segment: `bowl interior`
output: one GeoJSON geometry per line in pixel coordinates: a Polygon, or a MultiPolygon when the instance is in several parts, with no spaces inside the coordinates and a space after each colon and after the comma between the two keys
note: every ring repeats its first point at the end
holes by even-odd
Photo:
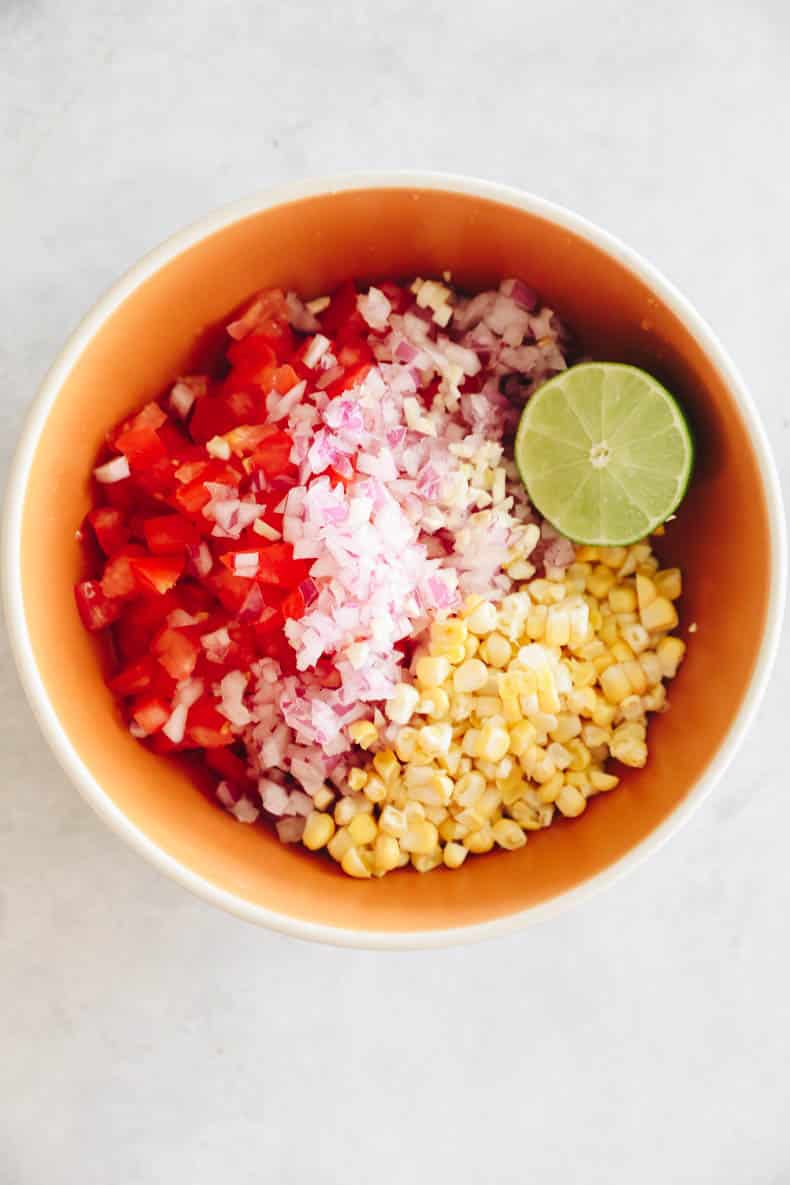
{"type": "Polygon", "coordinates": [[[30,643],[44,686],[69,742],[94,780],[138,830],[192,872],[244,901],[295,919],[350,929],[416,931],[465,926],[520,911],[579,885],[625,855],[682,802],[721,745],[744,697],[762,640],[770,577],[769,525],[761,474],[739,411],[724,381],[682,322],[634,272],[583,238],[533,213],[477,197],[434,190],[370,189],[306,198],[247,216],[185,250],[137,287],[104,322],[64,379],[39,440],[27,483],[22,526],[22,594],[30,643]],[[242,826],[204,799],[180,765],[147,753],[126,731],[102,679],[101,654],[78,622],[71,591],[83,562],[74,535],[89,505],[88,475],[104,434],[120,418],[168,385],[186,366],[202,333],[257,288],[280,284],[313,298],[351,275],[365,279],[440,273],[448,267],[461,285],[476,288],[514,273],[525,277],[576,331],[592,356],[644,365],[679,395],[694,423],[699,452],[692,488],[657,550],[685,570],[682,625],[698,622],[685,664],[671,688],[671,710],[651,723],[649,766],[628,773],[618,791],[594,799],[583,818],[534,834],[521,852],[471,860],[459,872],[407,873],[363,883],[348,880],[330,862],[284,846],[261,829],[242,826]],[[749,532],[732,530],[732,507],[749,507],[749,532]],[[728,642],[738,621],[737,646],[728,642]]]}

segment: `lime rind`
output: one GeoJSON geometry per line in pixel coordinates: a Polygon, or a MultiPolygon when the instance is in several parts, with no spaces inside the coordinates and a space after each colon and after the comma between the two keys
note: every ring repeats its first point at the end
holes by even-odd
{"type": "Polygon", "coordinates": [[[693,467],[694,443],[689,424],[677,401],[654,377],[636,367],[618,363],[582,363],[550,379],[533,394],[523,411],[515,442],[515,460],[522,479],[537,510],[557,529],[577,543],[608,546],[628,545],[651,533],[674,512],[687,491],[693,467]],[[597,468],[591,457],[597,445],[606,457],[597,468]]]}

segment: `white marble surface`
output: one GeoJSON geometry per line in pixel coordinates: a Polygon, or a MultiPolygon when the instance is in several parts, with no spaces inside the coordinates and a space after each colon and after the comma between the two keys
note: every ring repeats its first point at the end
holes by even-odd
{"type": "MultiPolygon", "coordinates": [[[[467,949],[389,956],[310,947],[248,927],[189,897],[122,846],[80,801],[49,756],[24,703],[3,643],[0,691],[0,1185],[258,1184],[446,1181],[601,1185],[777,1185],[790,1180],[787,1068],[790,1057],[790,956],[788,945],[787,647],[751,740],[714,796],[669,847],[617,887],[572,914],[511,939],[467,949]]],[[[173,0],[6,0],[0,7],[2,292],[0,447],[6,465],[23,415],[48,363],[75,321],[113,279],[150,246],[210,208],[270,183],[345,168],[417,166],[473,173],[533,188],[610,227],[659,264],[717,327],[752,385],[787,478],[790,459],[787,363],[788,163],[780,136],[790,94],[786,63],[790,17],[783,0],[722,0],[637,6],[618,3],[388,0],[177,2],[173,0]]]]}

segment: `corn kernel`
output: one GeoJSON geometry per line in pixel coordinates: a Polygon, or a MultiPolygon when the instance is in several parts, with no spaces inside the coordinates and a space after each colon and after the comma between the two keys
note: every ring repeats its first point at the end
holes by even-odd
{"type": "Polygon", "coordinates": [[[443,852],[443,861],[447,868],[454,869],[461,867],[468,854],[468,850],[464,845],[454,841],[446,843],[443,852]]]}
{"type": "Polygon", "coordinates": [[[636,622],[621,625],[620,631],[624,641],[635,655],[639,655],[649,647],[649,636],[643,625],[636,622]]]}
{"type": "Polygon", "coordinates": [[[353,845],[346,850],[341,859],[341,867],[346,874],[352,877],[360,879],[367,878],[371,875],[370,870],[364,861],[360,852],[353,845]]]}
{"type": "Polygon", "coordinates": [[[502,818],[493,825],[492,831],[495,842],[505,850],[513,851],[523,847],[527,841],[527,837],[521,827],[514,820],[502,818]]]}
{"type": "Polygon", "coordinates": [[[479,636],[484,636],[495,630],[497,622],[497,611],[495,605],[487,601],[483,601],[466,617],[466,624],[471,632],[479,636]]]}
{"type": "Polygon", "coordinates": [[[443,858],[441,850],[438,847],[435,851],[428,854],[418,853],[412,854],[411,858],[411,862],[416,871],[420,873],[426,873],[431,871],[437,867],[442,863],[443,858]]]}
{"type": "Polygon", "coordinates": [[[369,777],[363,791],[363,793],[367,801],[373,804],[378,804],[384,802],[388,796],[388,788],[382,778],[375,774],[369,777]]]}
{"type": "Polygon", "coordinates": [[[471,832],[464,838],[463,843],[466,848],[473,853],[478,854],[482,854],[490,851],[494,845],[494,836],[491,828],[487,823],[476,830],[471,832]]]}
{"type": "Polygon", "coordinates": [[[616,584],[616,578],[614,573],[610,568],[600,565],[592,570],[592,572],[587,580],[587,590],[596,600],[601,601],[608,596],[610,589],[616,584]]]}
{"type": "Polygon", "coordinates": [[[468,633],[468,622],[458,619],[450,619],[444,622],[435,622],[431,625],[430,634],[431,644],[437,646],[437,653],[444,653],[445,649],[465,644],[468,633]]]}
{"type": "Polygon", "coordinates": [[[606,792],[615,788],[619,783],[620,779],[616,776],[601,770],[591,770],[589,776],[590,784],[595,791],[602,792],[606,792]]]}
{"type": "Polygon", "coordinates": [[[617,663],[626,663],[634,658],[633,652],[624,640],[619,638],[610,649],[610,653],[617,663]]]}
{"type": "Polygon", "coordinates": [[[655,583],[650,577],[641,573],[637,573],[636,578],[636,587],[638,606],[640,613],[655,600],[658,594],[655,583]]]}
{"type": "Polygon", "coordinates": [[[353,842],[357,846],[363,846],[372,843],[376,836],[378,830],[375,822],[371,815],[365,814],[358,814],[352,819],[348,825],[348,832],[353,842]]]}
{"type": "Polygon", "coordinates": [[[404,813],[408,827],[412,822],[425,820],[425,809],[422,803],[415,800],[408,800],[404,808],[404,813]]]}
{"type": "Polygon", "coordinates": [[[480,731],[476,752],[476,756],[488,761],[497,762],[503,758],[508,751],[510,743],[510,738],[506,729],[490,722],[486,722],[480,731]]]}
{"type": "Polygon", "coordinates": [[[448,679],[450,671],[450,664],[446,657],[436,657],[422,656],[417,661],[415,669],[417,681],[424,687],[439,687],[448,679]]]}
{"type": "Polygon", "coordinates": [[[682,575],[679,568],[672,568],[657,572],[655,576],[655,585],[658,595],[666,598],[670,600],[677,600],[682,594],[682,575]]]}
{"type": "Polygon", "coordinates": [[[488,680],[488,671],[484,663],[476,658],[465,660],[453,673],[453,685],[456,692],[461,693],[471,693],[481,690],[486,684],[488,680]]]}
{"type": "Polygon", "coordinates": [[[349,725],[348,729],[349,737],[362,748],[366,750],[370,748],[378,738],[378,731],[370,721],[358,720],[349,725]]]}
{"type": "Polygon", "coordinates": [[[616,705],[610,704],[599,698],[592,713],[592,717],[593,723],[603,728],[609,727],[613,722],[616,710],[616,705]]]}
{"type": "Polygon", "coordinates": [[[573,818],[581,814],[585,810],[587,802],[581,791],[577,788],[571,785],[565,785],[559,793],[556,800],[556,806],[565,817],[573,818]]]}
{"type": "Polygon", "coordinates": [[[327,848],[332,858],[337,862],[341,862],[347,851],[354,845],[346,827],[341,827],[334,834],[327,844],[327,848]]]}
{"type": "Polygon", "coordinates": [[[664,678],[674,678],[686,651],[686,644],[680,639],[676,637],[665,637],[657,645],[656,652],[664,678]]]}
{"type": "Polygon", "coordinates": [[[400,848],[396,839],[388,834],[379,833],[376,838],[374,848],[375,868],[377,872],[384,873],[397,867],[400,856],[400,848]]]}
{"type": "Polygon", "coordinates": [[[546,782],[541,785],[538,792],[539,799],[542,803],[549,804],[554,803],[559,793],[565,784],[565,778],[563,774],[558,771],[546,782]]]}
{"type": "Polygon", "coordinates": [[[410,821],[407,830],[400,840],[401,849],[411,854],[426,855],[434,851],[438,844],[438,830],[434,824],[426,820],[415,819],[410,821]]]}
{"type": "Polygon", "coordinates": [[[608,595],[609,605],[613,613],[630,613],[636,611],[638,603],[636,589],[632,585],[624,584],[611,588],[608,595]]]}
{"type": "Polygon", "coordinates": [[[600,684],[606,698],[612,705],[617,705],[631,693],[631,684],[622,665],[616,664],[603,671],[600,676],[600,684]]]}
{"type": "Polygon", "coordinates": [[[399,840],[406,832],[408,824],[406,816],[403,810],[400,810],[390,805],[388,805],[383,808],[379,817],[379,825],[380,831],[399,840]]]}
{"type": "Polygon", "coordinates": [[[648,631],[669,630],[676,628],[678,621],[677,612],[672,602],[666,598],[659,596],[641,612],[641,618],[642,624],[648,631]]]}
{"type": "Polygon", "coordinates": [[[585,770],[589,767],[591,759],[589,749],[584,743],[577,739],[572,739],[567,743],[567,747],[570,757],[568,768],[574,772],[581,772],[585,770]]]}
{"type": "Polygon", "coordinates": [[[608,744],[610,734],[607,730],[595,724],[592,723],[584,725],[582,732],[582,739],[585,746],[589,749],[597,748],[608,744]]]}
{"type": "Polygon", "coordinates": [[[529,637],[533,640],[539,640],[544,637],[548,615],[547,605],[535,604],[530,609],[527,617],[526,630],[529,637]]]}
{"type": "MultiPolygon", "coordinates": [[[[664,674],[661,662],[657,653],[653,651],[649,651],[638,656],[649,688],[653,687],[660,682],[664,674]]],[[[668,640],[663,638],[662,642],[668,640]]]]}
{"type": "Polygon", "coordinates": [[[360,795],[348,795],[340,798],[335,805],[334,814],[334,819],[337,825],[341,827],[347,825],[356,814],[360,813],[360,795]]]}
{"type": "Polygon", "coordinates": [[[626,548],[621,546],[613,546],[599,548],[599,557],[601,563],[613,569],[619,569],[625,563],[628,553],[626,548]]]}
{"type": "Polygon", "coordinates": [[[401,682],[397,685],[392,696],[385,704],[385,713],[391,721],[403,725],[407,723],[416,709],[420,697],[417,689],[410,684],[401,682]]]}
{"type": "Polygon", "coordinates": [[[455,819],[448,817],[442,823],[438,825],[439,834],[442,840],[448,843],[462,839],[466,833],[466,829],[455,819]]]}
{"type": "Polygon", "coordinates": [[[377,772],[386,785],[396,780],[400,773],[400,765],[394,753],[390,750],[383,750],[376,753],[373,759],[373,764],[377,772]]]}
{"type": "Polygon", "coordinates": [[[356,792],[364,788],[368,780],[368,772],[361,768],[355,767],[350,770],[348,777],[348,783],[349,789],[356,792]]]}
{"type": "Polygon", "coordinates": [[[329,814],[313,811],[307,818],[301,842],[312,852],[320,849],[328,844],[335,832],[335,823],[329,814]]]}
{"type": "Polygon", "coordinates": [[[590,785],[587,773],[582,771],[576,771],[568,770],[565,775],[565,783],[578,789],[587,797],[590,790],[590,785]]]}
{"type": "Polygon", "coordinates": [[[480,639],[471,633],[467,638],[464,644],[464,654],[465,658],[471,658],[476,656],[480,647],[480,639]]]}
{"type": "Polygon", "coordinates": [[[557,722],[555,727],[549,731],[553,740],[563,745],[580,734],[582,726],[581,721],[578,715],[569,713],[561,713],[557,718],[557,722]]]}
{"type": "Polygon", "coordinates": [[[514,725],[510,732],[509,750],[515,757],[521,757],[535,742],[537,734],[536,730],[533,724],[525,719],[514,725]]]}
{"type": "Polygon", "coordinates": [[[333,803],[335,796],[333,792],[328,786],[323,786],[313,795],[313,800],[315,808],[320,811],[324,810],[333,803]]]}
{"type": "Polygon", "coordinates": [[[510,644],[504,636],[497,632],[492,632],[485,640],[481,649],[482,657],[489,666],[499,669],[506,667],[512,656],[512,649],[510,644]]]}
{"type": "Polygon", "coordinates": [[[419,731],[419,745],[425,753],[434,756],[445,753],[449,750],[452,739],[452,727],[448,722],[424,725],[419,731]]]}

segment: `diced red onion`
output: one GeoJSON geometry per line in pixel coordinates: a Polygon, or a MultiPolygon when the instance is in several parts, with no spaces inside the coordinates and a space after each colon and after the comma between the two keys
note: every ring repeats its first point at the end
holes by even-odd
{"type": "Polygon", "coordinates": [[[124,454],[114,458],[93,470],[94,477],[100,484],[113,484],[123,480],[129,477],[131,472],[128,460],[124,454]]]}

